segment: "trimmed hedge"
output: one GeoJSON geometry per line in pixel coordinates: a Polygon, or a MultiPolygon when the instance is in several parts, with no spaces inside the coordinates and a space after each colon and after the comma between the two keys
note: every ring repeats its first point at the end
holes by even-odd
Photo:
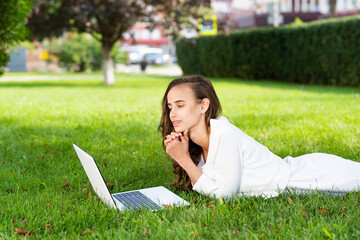
{"type": "Polygon", "coordinates": [[[199,74],[211,77],[235,77],[251,79],[272,79],[302,83],[360,86],[360,15],[345,18],[317,21],[297,26],[288,25],[277,28],[264,28],[234,32],[227,36],[210,36],[193,39],[183,39],[177,42],[176,47],[179,64],[185,74],[199,74]]]}

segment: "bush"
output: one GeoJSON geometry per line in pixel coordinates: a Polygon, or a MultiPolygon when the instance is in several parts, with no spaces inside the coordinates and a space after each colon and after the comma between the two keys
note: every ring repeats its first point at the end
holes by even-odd
{"type": "MultiPolygon", "coordinates": [[[[96,40],[89,34],[81,33],[83,34],[73,34],[71,38],[66,41],[55,51],[57,56],[59,57],[59,61],[66,66],[67,70],[70,71],[82,72],[91,70],[92,71],[96,71],[101,69],[102,63],[102,51],[100,42],[96,40]]],[[[114,63],[126,62],[126,55],[119,50],[118,44],[115,44],[113,48],[111,53],[114,63]]]]}
{"type": "Polygon", "coordinates": [[[352,17],[319,21],[298,25],[289,25],[277,28],[264,28],[234,32],[227,37],[222,36],[202,37],[194,39],[183,39],[177,43],[177,50],[178,62],[185,74],[200,74],[208,76],[225,77],[237,77],[251,79],[272,79],[303,83],[360,86],[360,15],[352,17]]]}
{"type": "Polygon", "coordinates": [[[59,61],[65,65],[68,71],[85,72],[83,71],[90,70],[95,71],[101,69],[101,44],[90,36],[89,34],[75,34],[68,40],[63,43],[60,49],[57,54],[59,58],[59,61]]]}

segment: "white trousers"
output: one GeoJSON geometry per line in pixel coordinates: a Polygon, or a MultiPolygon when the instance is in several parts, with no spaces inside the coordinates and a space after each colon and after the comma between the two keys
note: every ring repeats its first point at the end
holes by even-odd
{"type": "Polygon", "coordinates": [[[334,155],[321,153],[312,153],[293,158],[290,156],[284,159],[290,166],[291,171],[287,187],[290,191],[298,193],[315,190],[336,193],[342,193],[352,191],[360,190],[360,163],[342,158],[334,155]]]}

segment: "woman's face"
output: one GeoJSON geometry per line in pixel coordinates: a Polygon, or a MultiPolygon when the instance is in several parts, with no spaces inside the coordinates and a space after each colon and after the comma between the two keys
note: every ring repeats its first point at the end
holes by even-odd
{"type": "Polygon", "coordinates": [[[167,99],[168,107],[170,110],[170,119],[174,127],[176,132],[183,132],[186,130],[192,131],[190,130],[197,126],[198,126],[202,119],[205,123],[205,120],[201,118],[202,114],[201,105],[201,100],[196,99],[194,92],[191,87],[187,84],[181,84],[183,85],[178,85],[174,87],[168,92],[167,99]]]}

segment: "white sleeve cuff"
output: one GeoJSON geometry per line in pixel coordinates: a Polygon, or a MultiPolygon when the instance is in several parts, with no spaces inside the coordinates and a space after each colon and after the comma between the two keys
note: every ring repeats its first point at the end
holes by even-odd
{"type": "Polygon", "coordinates": [[[202,194],[207,194],[216,189],[209,190],[211,189],[206,189],[206,185],[207,187],[209,184],[210,183],[214,183],[210,185],[214,185],[215,185],[215,181],[211,179],[204,173],[202,173],[202,174],[198,180],[193,186],[193,190],[198,192],[202,194]]]}

